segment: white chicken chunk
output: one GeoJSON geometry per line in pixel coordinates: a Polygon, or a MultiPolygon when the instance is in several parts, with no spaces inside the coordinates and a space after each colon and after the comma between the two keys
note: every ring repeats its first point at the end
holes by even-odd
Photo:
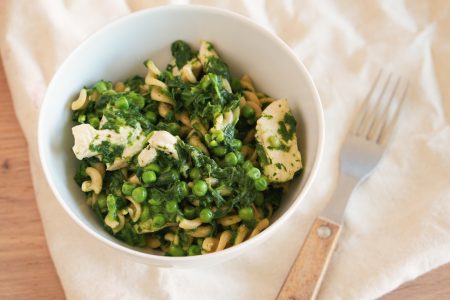
{"type": "Polygon", "coordinates": [[[142,134],[142,130],[139,124],[136,128],[128,127],[121,127],[118,132],[107,129],[97,130],[89,124],[80,124],[72,128],[72,132],[74,137],[74,141],[73,151],[79,160],[90,157],[100,155],[100,153],[91,149],[89,145],[98,145],[105,141],[112,143],[110,144],[125,146],[121,157],[116,158],[112,164],[107,164],[107,170],[114,170],[126,166],[127,160],[139,152],[144,147],[145,139],[145,135],[142,134]]]}
{"type": "Polygon", "coordinates": [[[285,182],[291,180],[296,172],[302,168],[301,156],[297,144],[297,138],[295,132],[295,128],[291,128],[293,122],[285,122],[293,119],[288,103],[287,99],[280,99],[272,103],[263,110],[261,117],[257,120],[256,129],[256,138],[258,142],[262,147],[269,163],[263,166],[263,172],[270,182],[285,182]],[[285,133],[287,129],[288,134],[285,133]]]}
{"type": "Polygon", "coordinates": [[[160,130],[162,131],[153,131],[150,136],[148,140],[148,146],[144,149],[141,152],[138,156],[138,164],[141,166],[145,166],[150,163],[156,158],[157,154],[157,150],[164,152],[169,155],[178,160],[178,153],[175,146],[178,141],[178,139],[170,133],[166,131],[160,130]]]}
{"type": "Polygon", "coordinates": [[[149,164],[155,160],[157,156],[157,150],[149,145],[141,151],[137,157],[139,166],[143,167],[149,164]]]}
{"type": "Polygon", "coordinates": [[[204,41],[202,41],[200,46],[199,51],[198,58],[203,66],[205,66],[207,62],[209,57],[218,57],[218,55],[213,46],[210,42],[204,41]]]}

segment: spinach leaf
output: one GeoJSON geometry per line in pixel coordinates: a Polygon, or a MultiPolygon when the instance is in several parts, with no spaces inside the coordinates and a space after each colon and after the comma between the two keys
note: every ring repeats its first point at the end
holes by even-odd
{"type": "Polygon", "coordinates": [[[230,73],[228,65],[222,60],[221,59],[217,57],[212,56],[210,57],[209,57],[206,64],[205,65],[205,73],[211,73],[222,76],[224,78],[228,80],[230,80],[230,73]]]}
{"type": "Polygon", "coordinates": [[[186,42],[179,40],[178,40],[171,44],[171,52],[173,57],[175,58],[177,67],[180,69],[190,60],[194,57],[194,54],[190,47],[186,42]]]}
{"type": "Polygon", "coordinates": [[[121,157],[125,147],[121,145],[112,144],[111,142],[107,141],[103,141],[99,144],[90,144],[89,146],[89,150],[96,152],[98,152],[102,157],[102,161],[106,163],[113,163],[116,157],[121,157]]]}

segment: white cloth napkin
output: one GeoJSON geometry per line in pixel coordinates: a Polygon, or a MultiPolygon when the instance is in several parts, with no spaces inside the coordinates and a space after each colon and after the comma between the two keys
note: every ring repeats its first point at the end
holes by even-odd
{"type": "Polygon", "coordinates": [[[36,196],[51,254],[68,299],[274,299],[313,219],[330,198],[337,178],[339,147],[357,105],[362,100],[379,68],[386,68],[408,77],[411,87],[396,132],[384,158],[372,177],[356,191],[346,213],[344,229],[319,295],[319,299],[369,299],[381,296],[401,284],[450,260],[450,84],[450,39],[448,33],[450,26],[450,3],[445,1],[413,2],[380,0],[359,2],[337,1],[165,1],[74,1],[10,1],[0,3],[0,30],[1,53],[17,115],[29,145],[31,169],[36,196]],[[318,176],[308,196],[280,233],[256,253],[247,253],[227,263],[208,268],[185,270],[156,268],[129,261],[95,240],[79,228],[62,209],[52,194],[43,175],[39,161],[36,142],[37,114],[47,86],[55,71],[67,55],[87,36],[112,20],[144,7],[192,2],[226,8],[249,17],[281,37],[296,53],[312,74],[322,99],[326,122],[326,138],[324,155],[318,176]]]}

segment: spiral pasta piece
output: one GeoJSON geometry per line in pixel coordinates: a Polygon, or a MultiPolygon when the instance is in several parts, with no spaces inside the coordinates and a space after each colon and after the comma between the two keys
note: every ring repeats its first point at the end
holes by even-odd
{"type": "Polygon", "coordinates": [[[92,167],[88,167],[85,171],[88,176],[89,176],[91,180],[83,182],[81,188],[83,192],[88,192],[92,191],[96,194],[100,193],[102,189],[103,180],[102,176],[98,170],[92,167]]]}
{"type": "Polygon", "coordinates": [[[255,92],[255,89],[252,80],[249,75],[246,74],[241,77],[240,82],[241,85],[244,90],[248,90],[252,92],[255,92]]]}
{"type": "Polygon", "coordinates": [[[247,102],[254,102],[256,105],[261,106],[261,103],[255,93],[254,93],[250,91],[243,91],[244,96],[247,102]]]}
{"type": "Polygon", "coordinates": [[[128,197],[125,198],[131,203],[131,207],[130,205],[127,210],[129,215],[133,222],[137,222],[139,219],[141,215],[142,211],[141,204],[135,201],[134,200],[133,198],[128,196],[128,197]]]}
{"type": "Polygon", "coordinates": [[[176,113],[175,116],[176,120],[180,121],[182,124],[190,128],[192,128],[191,123],[188,112],[184,111],[182,112],[176,113]]]}
{"type": "Polygon", "coordinates": [[[258,222],[258,223],[251,233],[249,238],[252,238],[258,234],[262,231],[269,226],[269,220],[266,218],[258,222]]]}
{"type": "Polygon", "coordinates": [[[230,216],[226,216],[221,218],[217,220],[217,224],[218,223],[225,227],[233,225],[238,223],[241,222],[242,219],[238,216],[240,215],[232,215],[230,216]]]}
{"type": "Polygon", "coordinates": [[[161,117],[166,118],[169,113],[172,109],[170,106],[165,103],[161,102],[158,107],[158,113],[159,113],[161,117]]]}
{"type": "Polygon", "coordinates": [[[234,245],[236,245],[242,243],[245,239],[246,238],[249,231],[249,229],[243,224],[241,224],[238,228],[236,237],[235,238],[234,245]]]}
{"type": "Polygon", "coordinates": [[[179,227],[188,230],[190,230],[198,228],[202,223],[203,222],[199,219],[201,218],[197,218],[192,220],[186,219],[182,219],[179,224],[179,227]]]}
{"type": "Polygon", "coordinates": [[[197,238],[201,238],[206,237],[211,234],[212,230],[212,226],[210,225],[203,225],[198,227],[193,231],[187,231],[186,233],[191,236],[197,238]]]}
{"type": "Polygon", "coordinates": [[[205,238],[202,244],[202,249],[206,251],[207,252],[211,252],[215,250],[216,249],[219,242],[220,241],[216,238],[212,237],[208,237],[206,238],[205,238]]]}
{"type": "Polygon", "coordinates": [[[145,80],[146,84],[148,79],[149,80],[151,78],[157,78],[160,74],[161,73],[159,69],[156,66],[152,60],[147,60],[145,63],[146,68],[147,66],[148,72],[146,76],[145,80]]]}
{"type": "Polygon", "coordinates": [[[81,110],[86,108],[89,102],[89,100],[87,96],[87,90],[83,88],[80,92],[78,97],[71,105],[71,109],[75,111],[77,110],[81,110]]]}
{"type": "Polygon", "coordinates": [[[175,105],[175,101],[166,94],[165,94],[160,86],[152,86],[150,95],[152,100],[161,102],[166,103],[171,105],[175,105]]]}
{"type": "Polygon", "coordinates": [[[228,230],[226,230],[221,233],[217,246],[215,250],[215,251],[219,251],[225,249],[227,245],[231,239],[232,235],[230,231],[228,230]]]}
{"type": "MultiPolygon", "coordinates": [[[[101,174],[102,178],[104,177],[106,172],[106,168],[104,164],[99,162],[95,162],[97,163],[91,163],[91,166],[97,170],[101,174]]],[[[125,170],[124,168],[123,170],[125,170]]]]}
{"type": "Polygon", "coordinates": [[[205,154],[208,155],[209,153],[207,148],[201,141],[199,137],[195,134],[192,134],[188,139],[188,143],[197,148],[205,154]]]}
{"type": "Polygon", "coordinates": [[[104,220],[105,224],[110,227],[112,231],[114,234],[122,230],[125,224],[125,218],[123,212],[119,212],[117,215],[118,221],[116,220],[112,220],[106,216],[104,220]]]}
{"type": "Polygon", "coordinates": [[[196,83],[197,81],[196,77],[193,72],[192,68],[192,64],[191,66],[189,63],[185,65],[182,68],[180,72],[181,74],[181,79],[186,82],[196,83]]]}
{"type": "Polygon", "coordinates": [[[114,89],[115,91],[121,93],[119,92],[124,92],[126,88],[125,84],[123,83],[125,82],[120,81],[118,82],[114,85],[114,89]]]}
{"type": "Polygon", "coordinates": [[[148,246],[153,249],[156,249],[160,247],[161,245],[161,244],[160,240],[154,237],[150,237],[148,240],[148,246]]]}

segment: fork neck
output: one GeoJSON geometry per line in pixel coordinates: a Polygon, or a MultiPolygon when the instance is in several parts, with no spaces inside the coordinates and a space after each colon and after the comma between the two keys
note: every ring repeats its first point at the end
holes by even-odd
{"type": "Polygon", "coordinates": [[[321,215],[329,220],[334,222],[338,224],[342,224],[344,213],[348,202],[351,196],[353,191],[358,184],[359,180],[352,176],[340,173],[335,191],[331,199],[325,209],[321,215]]]}

